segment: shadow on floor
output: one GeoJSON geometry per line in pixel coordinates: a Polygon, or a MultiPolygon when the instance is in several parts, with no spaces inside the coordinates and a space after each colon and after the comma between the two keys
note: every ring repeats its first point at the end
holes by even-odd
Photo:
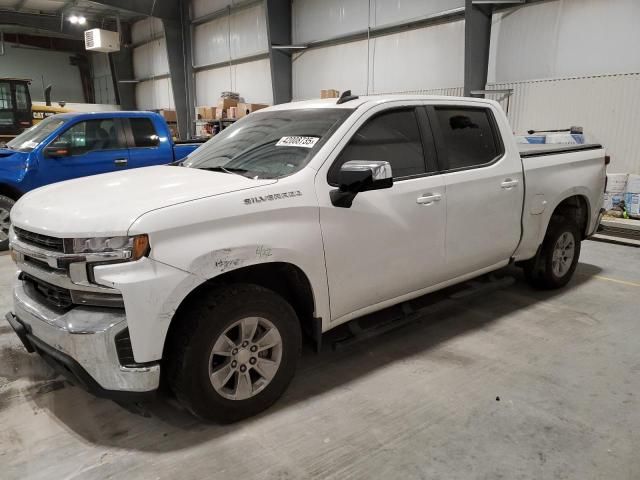
{"type": "MultiPolygon", "coordinates": [[[[543,301],[547,301],[588,281],[602,270],[593,265],[579,264],[578,273],[565,289],[553,291],[534,291],[524,282],[520,269],[511,266],[496,273],[499,277],[512,277],[517,280],[512,285],[485,295],[453,300],[442,300],[452,293],[461,290],[460,286],[424,296],[412,303],[418,308],[427,306],[427,314],[401,328],[336,351],[331,348],[330,340],[344,334],[338,330],[327,333],[322,352],[315,354],[309,346],[304,350],[296,376],[285,395],[272,407],[264,413],[233,425],[219,425],[203,423],[177,407],[171,399],[161,398],[149,407],[147,417],[130,412],[109,401],[95,398],[76,387],[54,388],[45,394],[28,395],[39,409],[48,410],[64,426],[90,443],[136,451],[163,452],[183,449],[224,436],[227,432],[242,428],[301,402],[313,402],[314,397],[335,389],[343,388],[383,367],[433,349],[450,339],[488,326],[519,310],[543,301]]],[[[463,365],[476,359],[469,357],[449,359],[463,365]]],[[[395,313],[392,308],[376,315],[381,316],[395,313]]],[[[370,316],[367,321],[376,319],[370,316]]]]}

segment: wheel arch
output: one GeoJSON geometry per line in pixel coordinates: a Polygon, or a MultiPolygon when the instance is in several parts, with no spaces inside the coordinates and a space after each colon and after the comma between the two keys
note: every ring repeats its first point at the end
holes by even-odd
{"type": "Polygon", "coordinates": [[[587,237],[592,210],[588,197],[583,194],[574,194],[565,197],[557,203],[550,216],[545,230],[545,234],[554,218],[564,218],[571,219],[575,221],[582,236],[581,240],[587,237]]]}
{"type": "Polygon", "coordinates": [[[313,288],[308,276],[300,267],[288,262],[266,262],[242,267],[222,273],[207,280],[196,287],[184,297],[175,311],[168,328],[164,341],[163,358],[166,358],[166,351],[169,341],[179,322],[180,313],[193,302],[197,302],[200,297],[215,288],[223,286],[242,283],[258,285],[273,291],[283,297],[294,309],[298,317],[302,331],[315,340],[319,342],[321,319],[315,318],[316,306],[316,299],[313,288]]]}
{"type": "Polygon", "coordinates": [[[16,201],[24,194],[20,190],[6,183],[0,183],[0,195],[8,197],[15,201],[16,201]]]}

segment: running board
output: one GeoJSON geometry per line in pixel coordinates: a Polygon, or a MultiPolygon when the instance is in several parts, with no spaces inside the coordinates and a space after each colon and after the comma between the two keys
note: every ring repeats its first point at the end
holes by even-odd
{"type": "Polygon", "coordinates": [[[515,278],[510,276],[499,278],[492,273],[461,284],[467,288],[458,290],[442,299],[419,309],[414,309],[409,301],[401,304],[402,314],[389,319],[370,327],[362,327],[360,321],[367,317],[352,320],[346,325],[350,336],[332,341],[333,350],[341,350],[358,343],[398,329],[410,323],[470,299],[485,295],[485,294],[509,287],[515,283],[515,278]]]}

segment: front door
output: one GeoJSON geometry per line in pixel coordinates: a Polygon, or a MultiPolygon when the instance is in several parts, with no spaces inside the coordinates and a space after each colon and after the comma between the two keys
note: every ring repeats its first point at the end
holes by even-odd
{"type": "Polygon", "coordinates": [[[328,281],[332,322],[344,321],[374,309],[376,304],[407,295],[440,282],[445,275],[444,268],[445,260],[444,237],[446,202],[442,175],[433,175],[436,170],[432,139],[423,107],[411,106],[389,109],[389,105],[376,108],[357,123],[352,130],[353,134],[333,160],[329,159],[330,169],[321,169],[316,178],[328,281]],[[331,202],[329,192],[337,187],[336,180],[341,164],[351,160],[382,160],[391,163],[394,185],[388,189],[358,193],[350,208],[335,207],[331,202]]]}
{"type": "Polygon", "coordinates": [[[93,120],[81,121],[72,125],[50,144],[69,145],[69,156],[43,158],[38,174],[43,176],[43,184],[119,170],[127,167],[129,155],[119,121],[113,117],[93,120]]]}

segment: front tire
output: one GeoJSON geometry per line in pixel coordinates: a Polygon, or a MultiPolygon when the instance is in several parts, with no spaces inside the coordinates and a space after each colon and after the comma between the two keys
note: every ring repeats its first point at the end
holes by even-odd
{"type": "Polygon", "coordinates": [[[171,335],[167,367],[169,384],[180,402],[197,417],[222,423],[233,422],[256,414],[268,408],[284,393],[294,375],[301,349],[301,334],[298,319],[292,307],[279,295],[260,286],[239,284],[212,290],[199,302],[194,302],[176,317],[178,328],[171,335]]]}
{"type": "Polygon", "coordinates": [[[530,284],[536,288],[543,289],[557,289],[566,285],[571,279],[577,266],[581,248],[581,239],[579,230],[576,224],[563,218],[558,219],[552,219],[540,251],[538,255],[524,264],[525,277],[530,284]]]}
{"type": "Polygon", "coordinates": [[[0,195],[0,251],[4,251],[8,249],[9,243],[10,214],[10,212],[16,202],[12,199],[3,195],[0,195]]]}

